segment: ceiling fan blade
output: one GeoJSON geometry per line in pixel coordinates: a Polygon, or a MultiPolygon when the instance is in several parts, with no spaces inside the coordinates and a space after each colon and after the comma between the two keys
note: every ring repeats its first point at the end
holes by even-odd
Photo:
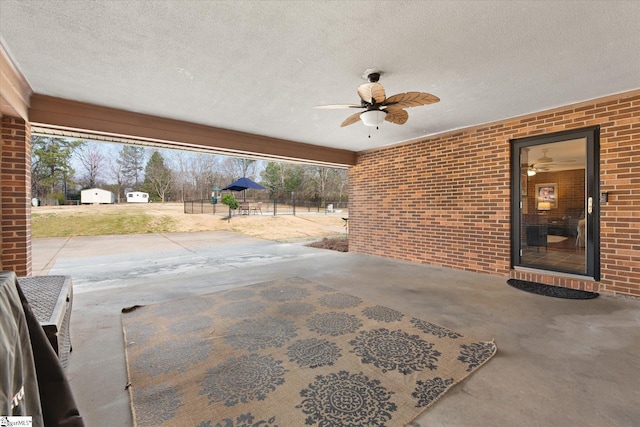
{"type": "Polygon", "coordinates": [[[373,83],[369,82],[371,83],[366,83],[359,86],[357,92],[361,99],[366,102],[371,104],[375,104],[383,102],[385,100],[386,96],[384,89],[381,84],[377,83],[373,83]]]}
{"type": "Polygon", "coordinates": [[[382,104],[388,106],[388,109],[400,109],[430,104],[440,102],[439,98],[431,94],[422,92],[407,92],[394,95],[386,99],[382,104]]]}
{"type": "Polygon", "coordinates": [[[340,109],[361,108],[365,108],[361,106],[363,105],[347,104],[336,104],[332,105],[326,105],[316,106],[313,108],[320,109],[340,109]]]}
{"type": "Polygon", "coordinates": [[[357,113],[350,116],[345,120],[344,120],[340,126],[340,127],[344,127],[355,123],[359,121],[360,121],[360,114],[362,113],[357,113]]]}
{"type": "Polygon", "coordinates": [[[385,120],[395,124],[401,125],[405,123],[408,119],[408,114],[405,110],[401,109],[392,109],[394,110],[385,109],[386,113],[385,120]]]}
{"type": "Polygon", "coordinates": [[[545,166],[541,166],[538,164],[536,164],[532,163],[529,168],[531,170],[538,172],[542,172],[549,171],[549,167],[545,166]]]}

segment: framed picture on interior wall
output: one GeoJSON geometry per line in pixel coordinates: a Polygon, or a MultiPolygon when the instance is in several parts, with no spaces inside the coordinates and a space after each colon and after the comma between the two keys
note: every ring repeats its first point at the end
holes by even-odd
{"type": "Polygon", "coordinates": [[[521,195],[523,196],[527,196],[528,192],[528,176],[525,174],[523,174],[521,180],[521,195]]]}
{"type": "Polygon", "coordinates": [[[546,210],[553,209],[557,208],[558,198],[558,187],[557,183],[544,183],[540,184],[536,184],[536,202],[538,210],[546,210]]]}

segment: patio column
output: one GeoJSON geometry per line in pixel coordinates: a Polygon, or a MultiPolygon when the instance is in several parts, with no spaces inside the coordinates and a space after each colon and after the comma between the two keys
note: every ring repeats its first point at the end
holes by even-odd
{"type": "Polygon", "coordinates": [[[31,131],[29,123],[20,118],[5,116],[0,119],[0,238],[0,267],[4,270],[14,271],[18,276],[29,276],[32,272],[31,221],[31,131]]]}

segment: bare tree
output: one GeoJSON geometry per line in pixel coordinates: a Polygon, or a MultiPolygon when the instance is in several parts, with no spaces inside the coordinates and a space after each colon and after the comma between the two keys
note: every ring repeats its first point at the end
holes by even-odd
{"type": "Polygon", "coordinates": [[[174,150],[167,157],[166,162],[168,166],[173,172],[172,189],[173,194],[178,195],[179,200],[183,202],[186,200],[192,200],[189,189],[188,176],[189,175],[187,166],[188,154],[187,152],[180,150],[174,150]]]}
{"type": "Polygon", "coordinates": [[[221,187],[224,180],[220,171],[220,156],[204,153],[195,153],[191,152],[177,151],[168,157],[167,165],[173,172],[173,178],[172,189],[174,194],[179,196],[183,201],[188,200],[202,200],[210,198],[213,187],[221,187]]]}
{"type": "Polygon", "coordinates": [[[218,171],[219,167],[219,160],[218,156],[200,153],[196,153],[191,162],[191,175],[192,181],[195,187],[195,195],[200,199],[206,199],[210,197],[211,190],[216,186],[220,186],[222,179],[221,175],[218,171]]]}
{"type": "Polygon", "coordinates": [[[316,195],[319,197],[321,205],[324,205],[327,199],[328,186],[329,178],[331,174],[332,169],[325,167],[314,167],[311,171],[312,176],[312,180],[315,185],[315,191],[314,195],[316,195]]]}
{"type": "Polygon", "coordinates": [[[118,203],[122,202],[126,198],[124,193],[126,189],[130,184],[124,170],[122,163],[112,156],[110,159],[109,166],[110,176],[113,181],[111,185],[113,193],[117,194],[117,199],[118,203]]]}
{"type": "Polygon", "coordinates": [[[340,202],[348,198],[348,194],[349,182],[348,177],[349,171],[346,169],[334,169],[334,174],[333,178],[332,189],[334,192],[333,198],[334,197],[340,202]]]}
{"type": "Polygon", "coordinates": [[[255,172],[258,165],[257,160],[251,159],[242,158],[234,157],[227,157],[223,162],[223,169],[224,173],[228,176],[230,180],[234,181],[240,178],[245,177],[250,178],[254,177],[255,172]]]}
{"type": "Polygon", "coordinates": [[[255,171],[256,162],[257,161],[253,159],[239,158],[234,158],[235,163],[236,163],[242,172],[241,178],[242,177],[247,177],[255,171]]]}
{"type": "Polygon", "coordinates": [[[341,201],[346,197],[346,193],[348,186],[348,170],[315,166],[305,166],[305,173],[303,187],[304,193],[309,199],[322,205],[341,201]]]}
{"type": "Polygon", "coordinates": [[[76,152],[76,156],[80,162],[83,168],[80,179],[81,185],[86,188],[93,188],[97,186],[104,171],[103,170],[105,161],[105,157],[101,149],[96,142],[88,142],[79,147],[76,152]]]}

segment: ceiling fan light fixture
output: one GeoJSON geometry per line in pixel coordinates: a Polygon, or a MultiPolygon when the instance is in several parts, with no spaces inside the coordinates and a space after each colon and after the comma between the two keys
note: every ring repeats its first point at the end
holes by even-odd
{"type": "Polygon", "coordinates": [[[381,110],[369,110],[360,114],[360,118],[365,125],[371,127],[378,126],[383,123],[387,113],[381,110]]]}
{"type": "Polygon", "coordinates": [[[527,174],[528,176],[532,176],[536,175],[536,171],[532,167],[527,170],[527,174]]]}
{"type": "Polygon", "coordinates": [[[429,93],[413,91],[404,93],[399,93],[387,98],[384,88],[378,81],[383,71],[371,69],[365,72],[368,83],[361,84],[357,89],[361,104],[338,104],[317,106],[314,108],[331,109],[360,108],[366,111],[349,115],[340,125],[342,128],[362,121],[366,127],[378,127],[385,121],[399,125],[405,124],[408,119],[408,114],[404,109],[435,103],[441,101],[438,97],[429,93]]]}

